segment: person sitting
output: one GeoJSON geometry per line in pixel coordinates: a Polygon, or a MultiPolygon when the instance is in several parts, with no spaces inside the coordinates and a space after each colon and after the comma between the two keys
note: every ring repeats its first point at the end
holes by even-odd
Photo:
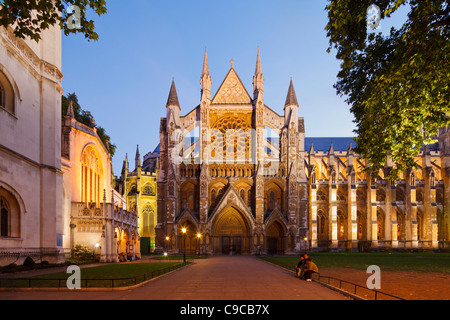
{"type": "Polygon", "coordinates": [[[296,266],[295,265],[296,275],[298,278],[301,278],[302,273],[302,269],[304,265],[305,261],[304,256],[305,255],[300,256],[300,260],[296,266]]]}
{"type": "Polygon", "coordinates": [[[311,258],[307,258],[304,267],[302,268],[303,272],[303,274],[302,278],[307,281],[312,281],[312,279],[311,278],[313,273],[319,273],[319,271],[317,265],[313,262],[311,258]]]}

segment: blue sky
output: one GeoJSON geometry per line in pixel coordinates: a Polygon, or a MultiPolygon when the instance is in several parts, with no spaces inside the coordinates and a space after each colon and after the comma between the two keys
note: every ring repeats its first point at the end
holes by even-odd
{"type": "Polygon", "coordinates": [[[165,116],[165,106],[173,76],[175,80],[183,116],[200,103],[200,78],[205,47],[207,46],[213,96],[230,68],[230,60],[235,59],[234,67],[251,95],[258,45],[260,49],[263,71],[265,80],[264,89],[265,104],[282,115],[290,79],[292,77],[300,106],[298,115],[305,118],[306,136],[311,137],[353,137],[354,123],[349,107],[333,88],[339,68],[334,52],[327,54],[328,42],[324,28],[327,22],[326,0],[234,0],[226,1],[174,0],[170,1],[136,0],[121,1],[109,0],[108,13],[101,17],[93,16],[100,39],[96,42],[89,42],[82,36],[63,37],[63,88],[66,93],[76,92],[82,107],[90,111],[98,124],[105,128],[118,148],[113,160],[114,174],[119,175],[126,152],[133,170],[136,145],[139,144],[141,156],[154,150],[159,142],[159,130],[160,118],[165,116]]]}

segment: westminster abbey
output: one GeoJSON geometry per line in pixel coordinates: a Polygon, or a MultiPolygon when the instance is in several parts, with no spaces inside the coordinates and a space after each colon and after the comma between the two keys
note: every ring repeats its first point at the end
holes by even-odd
{"type": "Polygon", "coordinates": [[[183,116],[174,81],[171,86],[166,107],[166,117],[160,121],[160,168],[157,185],[156,251],[180,252],[210,254],[294,254],[305,251],[439,250],[449,248],[450,167],[449,132],[441,130],[437,144],[424,148],[416,158],[417,167],[406,172],[395,182],[383,178],[390,164],[378,176],[370,178],[362,171],[368,163],[352,150],[356,146],[352,138],[305,138],[305,123],[292,80],[287,88],[284,114],[279,115],[264,103],[264,79],[259,49],[253,79],[253,95],[249,94],[237,73],[232,59],[229,71],[214,96],[211,92],[211,81],[206,50],[201,77],[201,103],[183,116]]]}

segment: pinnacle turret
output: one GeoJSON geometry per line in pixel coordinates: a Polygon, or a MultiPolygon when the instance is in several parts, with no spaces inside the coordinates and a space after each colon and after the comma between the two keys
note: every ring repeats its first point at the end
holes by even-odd
{"type": "Polygon", "coordinates": [[[180,105],[176,89],[174,79],[172,80],[172,84],[171,86],[167,103],[167,106],[171,105],[175,105],[179,107],[180,107],[180,105]]]}
{"type": "Polygon", "coordinates": [[[289,88],[285,104],[285,106],[291,105],[295,105],[298,106],[298,102],[297,98],[293,84],[292,79],[291,79],[289,88]]]}

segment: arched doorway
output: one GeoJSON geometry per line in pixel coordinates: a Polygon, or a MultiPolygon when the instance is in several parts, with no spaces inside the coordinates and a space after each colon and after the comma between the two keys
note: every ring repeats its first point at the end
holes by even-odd
{"type": "Polygon", "coordinates": [[[270,254],[283,254],[285,245],[284,232],[282,227],[278,221],[275,221],[268,227],[267,232],[267,238],[266,236],[267,241],[266,246],[267,244],[267,252],[270,254]]]}
{"type": "Polygon", "coordinates": [[[238,210],[233,207],[228,207],[221,212],[213,225],[212,248],[215,253],[224,254],[246,254],[250,253],[250,242],[251,240],[248,223],[242,214],[238,210]]]}
{"type": "Polygon", "coordinates": [[[181,254],[185,252],[188,254],[196,254],[198,245],[197,232],[197,228],[191,221],[187,220],[180,224],[178,230],[178,247],[181,254]],[[183,234],[182,229],[186,227],[186,234],[183,234]]]}

